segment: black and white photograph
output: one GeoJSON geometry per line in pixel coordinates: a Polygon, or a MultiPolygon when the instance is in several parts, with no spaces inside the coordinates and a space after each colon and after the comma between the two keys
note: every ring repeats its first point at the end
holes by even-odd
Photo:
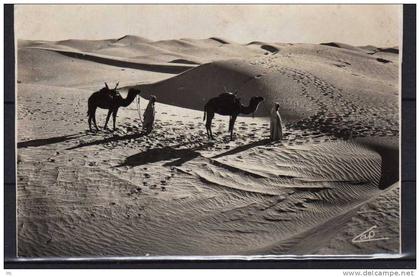
{"type": "Polygon", "coordinates": [[[400,165],[402,5],[335,5],[227,4],[45,5],[16,4],[14,8],[14,26],[16,62],[16,247],[19,258],[143,257],[147,259],[187,257],[267,257],[278,258],[339,256],[390,257],[401,254],[400,193],[400,165]]]}

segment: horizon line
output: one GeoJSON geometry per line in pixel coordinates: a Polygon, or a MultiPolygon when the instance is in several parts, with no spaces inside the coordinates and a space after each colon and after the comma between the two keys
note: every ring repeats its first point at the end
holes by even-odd
{"type": "Polygon", "coordinates": [[[355,47],[361,47],[372,46],[378,48],[395,48],[399,49],[401,47],[398,45],[394,45],[380,46],[372,44],[367,43],[362,45],[356,45],[344,42],[337,41],[331,40],[332,41],[316,42],[294,42],[290,41],[286,42],[272,42],[257,40],[253,40],[249,42],[245,43],[241,43],[233,40],[222,37],[217,36],[213,36],[204,38],[190,38],[186,37],[176,38],[170,38],[157,40],[153,40],[148,38],[144,36],[129,34],[127,34],[120,37],[115,38],[102,38],[98,39],[78,38],[73,38],[75,37],[65,39],[53,40],[43,39],[39,39],[15,38],[16,41],[22,40],[29,41],[59,42],[75,40],[88,41],[100,41],[113,40],[118,41],[123,39],[126,37],[134,37],[141,38],[147,40],[151,42],[174,41],[181,40],[208,40],[212,39],[217,41],[218,39],[227,43],[225,44],[231,44],[248,45],[254,43],[265,43],[269,44],[271,43],[275,44],[279,43],[292,44],[313,44],[320,45],[328,43],[336,43],[343,44],[355,47]]]}

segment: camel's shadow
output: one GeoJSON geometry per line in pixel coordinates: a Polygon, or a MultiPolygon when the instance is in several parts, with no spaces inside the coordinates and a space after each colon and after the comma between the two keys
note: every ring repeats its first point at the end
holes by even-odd
{"type": "MultiPolygon", "coordinates": [[[[123,163],[116,167],[129,166],[134,167],[144,165],[149,163],[153,163],[163,161],[168,161],[162,166],[180,166],[187,162],[202,155],[197,151],[207,148],[210,144],[204,144],[195,148],[187,149],[176,149],[176,147],[168,147],[156,148],[141,152],[131,156],[127,157],[123,163]],[[169,161],[168,160],[176,159],[173,161],[169,161]]],[[[249,144],[240,146],[226,152],[217,155],[211,158],[217,158],[225,156],[230,155],[236,154],[254,147],[270,144],[270,139],[265,139],[250,143],[249,144]]]]}
{"type": "MultiPolygon", "coordinates": [[[[20,142],[17,143],[17,148],[35,147],[39,147],[68,141],[80,138],[88,135],[98,133],[94,132],[87,131],[83,133],[79,133],[68,135],[53,137],[42,139],[37,139],[20,142]]],[[[65,150],[71,150],[83,147],[102,144],[110,142],[138,138],[149,134],[143,132],[139,133],[122,136],[115,135],[112,137],[107,138],[90,142],[81,143],[76,146],[70,147],[65,150]]]]}
{"type": "Polygon", "coordinates": [[[192,149],[176,149],[172,147],[164,147],[160,148],[156,148],[141,152],[131,156],[127,157],[123,163],[116,167],[129,166],[134,167],[151,163],[176,159],[176,160],[165,163],[163,166],[180,166],[184,163],[193,159],[201,155],[192,149]]]}
{"type": "Polygon", "coordinates": [[[67,135],[42,139],[36,139],[17,143],[17,148],[34,147],[38,147],[63,142],[65,142],[69,140],[79,138],[86,135],[87,134],[80,133],[76,133],[78,134],[67,135]]]}
{"type": "Polygon", "coordinates": [[[102,139],[93,141],[91,142],[81,143],[77,145],[66,149],[67,150],[71,150],[84,147],[96,145],[104,144],[112,142],[122,141],[125,140],[136,139],[147,135],[147,133],[141,132],[142,133],[138,133],[121,136],[117,135],[114,135],[114,136],[102,139]]]}

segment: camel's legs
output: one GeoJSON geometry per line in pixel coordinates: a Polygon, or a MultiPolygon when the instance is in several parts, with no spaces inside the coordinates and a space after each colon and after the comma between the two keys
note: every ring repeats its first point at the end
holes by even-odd
{"type": "Polygon", "coordinates": [[[89,113],[88,118],[89,130],[92,131],[91,125],[92,117],[89,113]]]}
{"type": "Polygon", "coordinates": [[[93,120],[94,126],[98,132],[99,128],[97,127],[96,118],[96,108],[97,107],[93,108],[92,109],[91,115],[93,120]]]}
{"type": "Polygon", "coordinates": [[[210,135],[209,128],[208,129],[206,125],[206,130],[208,138],[209,139],[210,139],[210,135]]]}
{"type": "Polygon", "coordinates": [[[116,120],[118,109],[118,108],[114,110],[113,113],[113,129],[115,132],[116,128],[116,120]]]}
{"type": "Polygon", "coordinates": [[[93,116],[92,115],[93,108],[90,102],[90,99],[88,102],[88,110],[87,114],[88,116],[88,120],[89,130],[92,131],[92,129],[91,125],[93,116]]]}
{"type": "Polygon", "coordinates": [[[230,118],[229,127],[230,135],[230,139],[233,140],[233,132],[234,126],[237,116],[238,115],[232,115],[230,118]]]}
{"type": "Polygon", "coordinates": [[[111,108],[108,112],[106,120],[104,127],[104,129],[107,129],[107,125],[110,117],[112,113],[112,112],[111,108]]]}
{"type": "Polygon", "coordinates": [[[207,129],[208,138],[214,139],[211,128],[212,119],[214,118],[214,112],[208,111],[207,112],[207,113],[206,129],[207,129]]]}

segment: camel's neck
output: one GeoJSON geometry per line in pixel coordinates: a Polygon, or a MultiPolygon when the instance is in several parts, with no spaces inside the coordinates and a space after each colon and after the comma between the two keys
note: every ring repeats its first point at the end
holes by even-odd
{"type": "Polygon", "coordinates": [[[254,102],[252,103],[251,103],[247,106],[243,106],[241,105],[240,113],[245,114],[249,114],[253,113],[257,110],[259,103],[254,102]]]}
{"type": "Polygon", "coordinates": [[[134,100],[138,93],[138,91],[132,90],[130,89],[126,98],[121,100],[121,106],[126,107],[131,104],[134,100]]]}

